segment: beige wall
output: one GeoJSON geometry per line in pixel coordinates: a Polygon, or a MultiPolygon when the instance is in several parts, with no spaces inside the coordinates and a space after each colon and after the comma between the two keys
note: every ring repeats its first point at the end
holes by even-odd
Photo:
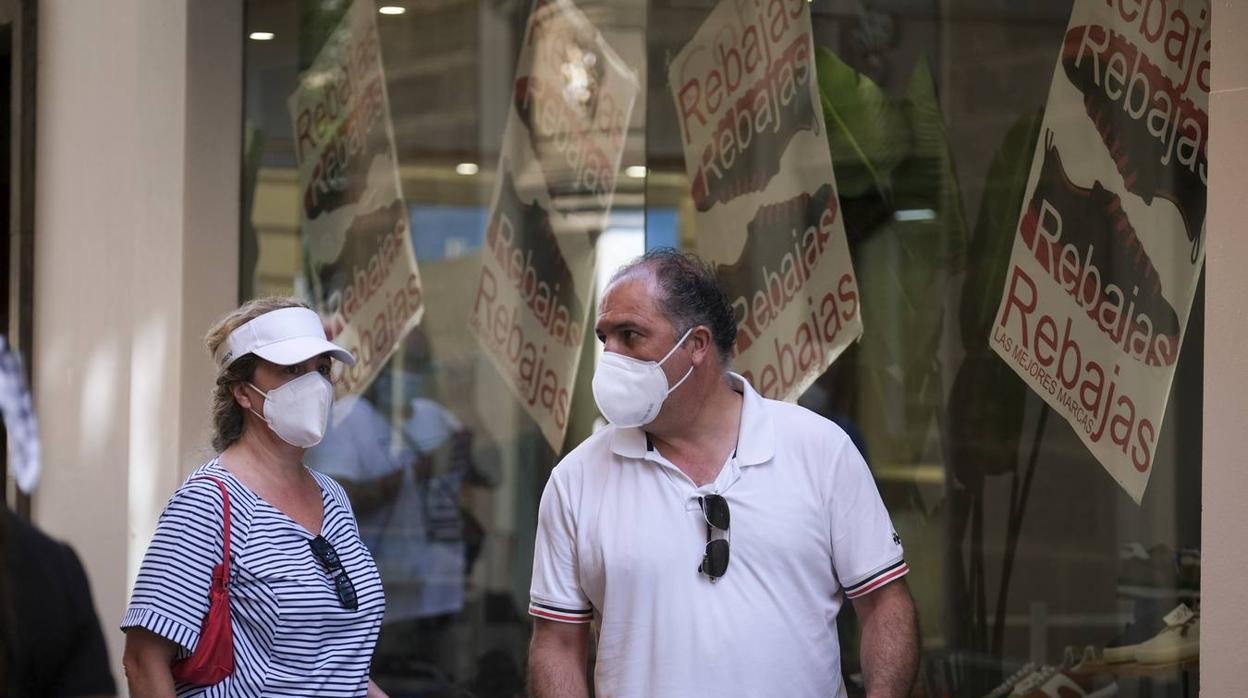
{"type": "Polygon", "coordinates": [[[1248,627],[1248,597],[1244,592],[1244,581],[1248,576],[1248,546],[1243,545],[1248,526],[1248,479],[1245,475],[1243,433],[1248,421],[1248,317],[1243,300],[1248,299],[1248,277],[1242,269],[1248,260],[1248,237],[1242,231],[1248,214],[1248,200],[1242,193],[1248,178],[1248,44],[1241,35],[1248,22],[1248,3],[1213,2],[1213,72],[1210,101],[1209,197],[1208,240],[1206,263],[1207,319],[1204,391],[1204,459],[1203,468],[1201,694],[1205,696],[1236,696],[1244,694],[1243,629],[1248,627]]]}
{"type": "Polygon", "coordinates": [[[76,547],[88,570],[119,682],[122,635],[117,629],[132,578],[164,501],[180,479],[206,452],[205,419],[211,367],[200,340],[209,322],[237,301],[238,197],[241,101],[242,2],[206,0],[44,0],[39,3],[35,284],[34,387],[43,436],[45,475],[33,503],[36,523],[76,547]]]}

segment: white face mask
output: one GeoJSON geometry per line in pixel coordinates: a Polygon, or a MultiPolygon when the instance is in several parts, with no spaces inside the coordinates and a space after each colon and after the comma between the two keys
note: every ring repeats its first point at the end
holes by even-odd
{"type": "Polygon", "coordinates": [[[613,425],[623,428],[644,426],[656,418],[666,397],[683,383],[693,371],[693,365],[675,385],[670,387],[661,366],[686,340],[694,328],[690,328],[667,354],[658,361],[644,361],[612,352],[603,352],[593,378],[592,385],[595,400],[603,416],[613,425]]]}
{"type": "Polygon", "coordinates": [[[250,410],[263,419],[277,436],[294,447],[307,448],[317,445],[322,439],[325,433],[332,404],[333,388],[329,381],[318,372],[309,372],[265,393],[253,384],[247,384],[266,398],[262,415],[250,410]]]}

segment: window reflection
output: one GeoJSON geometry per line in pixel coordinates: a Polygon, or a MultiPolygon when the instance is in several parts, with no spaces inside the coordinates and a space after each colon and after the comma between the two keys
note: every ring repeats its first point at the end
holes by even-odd
{"type": "MultiPolygon", "coordinates": [[[[987,347],[1005,267],[1048,91],[1073,3],[960,0],[922,7],[906,2],[844,3],[819,0],[811,4],[821,70],[835,71],[854,92],[835,104],[869,132],[853,140],[829,133],[852,262],[861,287],[864,335],[815,381],[799,402],[845,427],[869,463],[906,549],[923,632],[922,684],[927,695],[983,696],[1029,665],[1094,666],[1118,683],[1120,695],[1177,696],[1196,692],[1198,662],[1189,657],[1162,666],[1113,661],[1117,648],[1156,638],[1177,606],[1199,607],[1201,378],[1203,371],[1203,285],[1197,289],[1156,447],[1152,478],[1140,505],[1131,500],[1078,439],[987,347]]],[[[588,391],[597,343],[584,344],[563,445],[556,450],[522,409],[464,321],[470,316],[528,2],[409,2],[406,13],[378,18],[407,218],[426,293],[426,314],[367,390],[336,405],[335,427],[308,463],[338,478],[350,492],[366,540],[381,566],[389,604],[375,666],[379,682],[393,695],[521,695],[530,619],[525,616],[538,497],[558,457],[592,432],[597,415],[588,391]]],[[[697,247],[695,216],[666,65],[693,35],[715,3],[668,0],[589,0],[576,3],[642,78],[644,87],[627,134],[611,221],[594,241],[599,279],[646,246],[697,247]]],[[[244,296],[311,291],[307,261],[314,242],[300,235],[292,134],[286,99],[349,3],[306,0],[248,0],[247,27],[274,31],[275,39],[246,45],[246,124],[242,255],[244,296]]],[[[564,93],[582,103],[601,67],[596,54],[570,45],[563,58],[564,93]]],[[[844,672],[852,696],[861,694],[852,614],[841,617],[844,672]]]]}

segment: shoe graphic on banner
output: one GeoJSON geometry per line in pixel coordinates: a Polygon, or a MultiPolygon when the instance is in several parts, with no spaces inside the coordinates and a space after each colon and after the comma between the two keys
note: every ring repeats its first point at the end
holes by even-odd
{"type": "MultiPolygon", "coordinates": [[[[1153,331],[1145,347],[1130,350],[1131,357],[1150,366],[1171,366],[1176,360],[1180,326],[1177,315],[1162,286],[1162,279],[1122,204],[1121,198],[1097,179],[1088,187],[1073,182],[1065,169],[1052,132],[1045,132],[1043,158],[1035,188],[1019,222],[1018,235],[1045,271],[1056,276],[1064,250],[1073,249],[1081,260],[1087,259],[1080,282],[1067,290],[1093,318],[1106,303],[1112,306],[1115,289],[1133,288],[1134,318],[1146,316],[1153,331]],[[1058,235],[1058,213],[1067,220],[1079,220],[1083,225],[1066,229],[1058,235]],[[1097,279],[1088,276],[1094,268],[1097,279]]],[[[1112,328],[1100,327],[1105,336],[1117,342],[1112,328]]]]}

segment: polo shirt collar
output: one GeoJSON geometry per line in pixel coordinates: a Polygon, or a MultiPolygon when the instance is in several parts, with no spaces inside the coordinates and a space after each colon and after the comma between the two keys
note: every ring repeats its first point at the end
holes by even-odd
{"type": "MultiPolygon", "coordinates": [[[[775,452],[775,428],[773,419],[766,409],[764,400],[741,375],[729,371],[728,375],[732,386],[743,394],[743,401],[740,432],[737,447],[737,462],[742,466],[762,464],[771,460],[775,452]]],[[[610,437],[610,447],[613,453],[625,458],[644,459],[648,450],[648,440],[644,429],[640,427],[622,429],[612,427],[613,431],[610,437]]]]}
{"type": "Polygon", "coordinates": [[[648,449],[648,439],[642,427],[620,428],[611,426],[612,431],[610,438],[612,452],[623,457],[633,459],[643,459],[648,449]]]}
{"type": "Polygon", "coordinates": [[[775,454],[775,426],[771,413],[766,407],[765,401],[741,375],[729,372],[729,376],[735,386],[743,392],[743,404],[739,438],[737,450],[737,462],[743,466],[763,464],[772,460],[775,454]]]}

